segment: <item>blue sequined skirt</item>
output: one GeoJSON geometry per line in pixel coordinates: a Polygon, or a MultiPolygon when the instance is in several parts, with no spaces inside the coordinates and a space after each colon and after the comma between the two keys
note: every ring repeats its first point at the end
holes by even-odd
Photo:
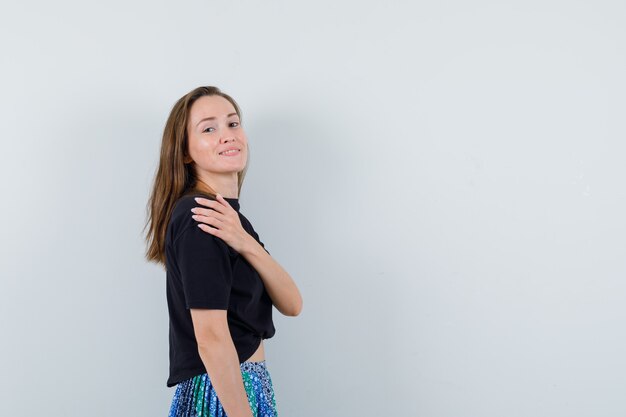
{"type": "MultiPolygon", "coordinates": [[[[192,377],[177,384],[171,405],[168,417],[228,417],[220,401],[207,373],[192,377]]],[[[244,386],[252,412],[254,417],[278,417],[272,381],[265,360],[257,362],[244,362],[240,365],[244,386]]]]}

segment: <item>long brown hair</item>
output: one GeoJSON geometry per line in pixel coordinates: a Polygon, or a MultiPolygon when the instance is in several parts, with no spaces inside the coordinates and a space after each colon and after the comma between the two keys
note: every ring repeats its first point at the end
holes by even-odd
{"type": "MultiPolygon", "coordinates": [[[[197,186],[198,181],[194,163],[184,163],[189,158],[187,123],[191,106],[199,97],[218,95],[223,97],[231,102],[239,117],[240,125],[243,121],[240,109],[234,99],[214,86],[204,86],[196,88],[183,96],[176,102],[171,111],[165,126],[162,139],[159,165],[154,180],[150,197],[146,206],[147,219],[143,229],[149,228],[145,238],[147,245],[146,260],[162,264],[165,268],[165,238],[167,226],[175,203],[182,196],[191,192],[201,191],[215,199],[215,193],[204,191],[208,185],[203,184],[204,188],[200,190],[197,186]]],[[[238,192],[240,192],[248,165],[248,160],[244,169],[238,173],[238,192]]]]}

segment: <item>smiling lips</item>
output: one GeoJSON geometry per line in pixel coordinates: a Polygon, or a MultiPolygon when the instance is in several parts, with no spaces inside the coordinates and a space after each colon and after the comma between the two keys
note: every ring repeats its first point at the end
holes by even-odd
{"type": "Polygon", "coordinates": [[[240,151],[238,148],[232,148],[228,149],[219,153],[220,155],[225,156],[232,156],[237,155],[241,152],[240,151]]]}

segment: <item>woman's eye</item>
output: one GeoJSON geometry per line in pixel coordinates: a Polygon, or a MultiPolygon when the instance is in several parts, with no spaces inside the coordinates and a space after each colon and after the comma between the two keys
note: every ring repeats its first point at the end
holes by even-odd
{"type": "Polygon", "coordinates": [[[204,129],[203,132],[207,132],[208,129],[215,129],[212,127],[208,127],[204,129]]]}
{"type": "Polygon", "coordinates": [[[237,126],[240,124],[237,122],[232,122],[231,125],[234,124],[237,126]]]}

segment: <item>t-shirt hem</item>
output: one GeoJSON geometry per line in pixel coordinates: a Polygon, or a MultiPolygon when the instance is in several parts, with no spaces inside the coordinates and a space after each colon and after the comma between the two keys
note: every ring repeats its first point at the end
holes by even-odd
{"type": "Polygon", "coordinates": [[[228,310],[228,306],[226,303],[226,305],[221,302],[196,301],[190,301],[186,303],[186,309],[188,310],[192,308],[198,308],[215,309],[228,310]]]}
{"type": "MultiPolygon", "coordinates": [[[[198,375],[206,374],[206,370],[203,366],[202,368],[196,368],[192,370],[182,373],[176,375],[169,378],[167,382],[167,387],[171,387],[177,385],[177,384],[198,375]]],[[[263,338],[259,336],[256,343],[252,345],[248,352],[245,352],[243,356],[243,360],[239,359],[240,364],[248,360],[256,351],[260,345],[263,338]]]]}
{"type": "Polygon", "coordinates": [[[258,337],[258,341],[254,344],[248,352],[246,352],[244,356],[240,363],[247,361],[256,351],[260,345],[262,340],[262,338],[260,337],[258,337]]]}
{"type": "Polygon", "coordinates": [[[202,374],[207,373],[204,367],[200,368],[197,368],[193,370],[173,376],[166,382],[167,387],[172,387],[186,380],[202,374]]]}

